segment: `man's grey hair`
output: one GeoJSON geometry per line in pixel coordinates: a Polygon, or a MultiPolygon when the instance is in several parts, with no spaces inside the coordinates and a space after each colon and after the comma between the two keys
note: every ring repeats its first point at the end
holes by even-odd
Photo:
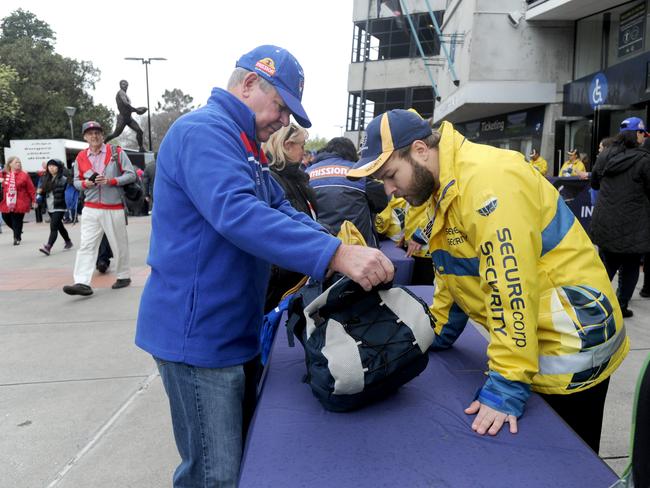
{"type": "MultiPolygon", "coordinates": [[[[227,89],[230,90],[242,83],[247,74],[252,72],[242,67],[237,67],[232,73],[229,80],[227,85],[227,89]]],[[[261,89],[266,92],[273,88],[271,84],[261,76],[258,75],[259,84],[261,89]]]]}

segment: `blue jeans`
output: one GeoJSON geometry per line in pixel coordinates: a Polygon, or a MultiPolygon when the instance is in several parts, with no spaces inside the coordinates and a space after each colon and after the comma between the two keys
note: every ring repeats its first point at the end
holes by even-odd
{"type": "Polygon", "coordinates": [[[181,363],[169,362],[155,358],[169,401],[174,435],[181,462],[175,471],[173,479],[173,488],[195,488],[236,487],[238,478],[243,444],[243,409],[246,387],[246,379],[244,365],[221,368],[200,368],[181,363]]]}

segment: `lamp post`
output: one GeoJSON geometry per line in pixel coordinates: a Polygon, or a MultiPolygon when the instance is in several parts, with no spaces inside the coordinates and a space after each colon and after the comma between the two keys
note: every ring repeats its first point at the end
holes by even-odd
{"type": "Polygon", "coordinates": [[[68,116],[69,120],[71,135],[71,139],[74,139],[73,123],[72,119],[76,112],[76,107],[69,106],[65,106],[67,107],[64,107],[65,111],[68,116]]]}
{"type": "Polygon", "coordinates": [[[124,60],[130,60],[141,61],[145,66],[146,79],[147,101],[148,130],[149,142],[149,151],[152,152],[151,120],[150,114],[151,114],[150,108],[149,93],[148,67],[151,61],[165,61],[168,59],[161,57],[153,57],[149,58],[135,57],[125,57],[124,60]]]}

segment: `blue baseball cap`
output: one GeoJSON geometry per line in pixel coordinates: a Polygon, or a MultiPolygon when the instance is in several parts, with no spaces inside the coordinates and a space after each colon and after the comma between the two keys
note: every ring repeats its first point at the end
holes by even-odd
{"type": "Polygon", "coordinates": [[[304,85],[304,74],[302,68],[294,56],[285,49],[272,45],[262,45],[245,54],[237,61],[236,66],[248,70],[257,74],[274,86],[298,123],[303,127],[308,128],[312,125],[301,103],[304,85]]]}
{"type": "Polygon", "coordinates": [[[410,145],[413,141],[425,139],[432,135],[432,129],[427,121],[422,118],[415,110],[394,109],[374,118],[367,126],[365,140],[361,148],[361,158],[347,174],[347,178],[360,178],[373,174],[388,160],[394,151],[410,145]]]}
{"type": "Polygon", "coordinates": [[[644,123],[642,119],[637,117],[631,117],[622,121],[620,125],[620,132],[629,131],[640,131],[648,134],[644,123]]]}

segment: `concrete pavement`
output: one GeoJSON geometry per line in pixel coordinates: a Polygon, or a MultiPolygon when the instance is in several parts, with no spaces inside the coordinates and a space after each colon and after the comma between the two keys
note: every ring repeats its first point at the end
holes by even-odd
{"type": "MultiPolygon", "coordinates": [[[[75,249],[63,252],[61,239],[55,244],[52,256],[46,257],[37,251],[49,232],[48,224],[26,223],[22,245],[13,247],[9,228],[3,227],[0,244],[0,485],[14,488],[57,487],[73,488],[134,487],[171,487],[171,475],[179,460],[174,445],[166,398],[153,361],[132,343],[139,299],[148,270],[145,264],[150,226],[149,217],[131,218],[128,228],[133,276],[132,286],[119,290],[110,290],[115,275],[96,275],[93,282],[94,296],[87,298],[70,297],[62,293],[61,286],[71,283],[75,249]]],[[[639,369],[650,348],[650,300],[640,298],[637,293],[630,305],[636,316],[625,322],[632,341],[632,351],[611,382],[606,408],[601,454],[619,474],[627,463],[633,393],[639,369]]],[[[79,241],[79,225],[67,227],[76,246],[79,241]]]]}

